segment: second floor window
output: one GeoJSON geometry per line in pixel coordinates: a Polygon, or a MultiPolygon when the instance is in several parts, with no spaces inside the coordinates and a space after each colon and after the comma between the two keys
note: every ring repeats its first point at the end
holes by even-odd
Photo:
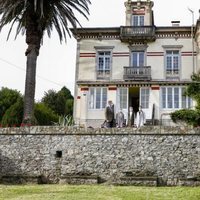
{"type": "Polygon", "coordinates": [[[178,50],[167,50],[166,53],[166,75],[169,76],[179,76],[180,66],[180,54],[178,50]]]}
{"type": "Polygon", "coordinates": [[[111,52],[109,51],[101,51],[103,52],[98,52],[98,57],[97,70],[103,71],[107,71],[110,70],[111,66],[111,52]]]}
{"type": "Polygon", "coordinates": [[[97,79],[108,79],[110,78],[111,62],[111,51],[98,51],[97,54],[97,79]]]}
{"type": "Polygon", "coordinates": [[[132,18],[132,25],[135,26],[144,26],[144,15],[133,15],[132,18]]]}
{"type": "Polygon", "coordinates": [[[132,52],[132,65],[133,67],[144,66],[144,56],[145,56],[143,51],[140,51],[136,52],[132,52]]]}

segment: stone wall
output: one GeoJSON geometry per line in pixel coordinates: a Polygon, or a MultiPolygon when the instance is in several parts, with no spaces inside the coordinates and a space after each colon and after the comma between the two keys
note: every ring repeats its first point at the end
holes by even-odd
{"type": "Polygon", "coordinates": [[[171,133],[162,133],[156,134],[154,130],[146,132],[137,132],[132,129],[112,129],[96,130],[90,130],[70,129],[55,127],[31,127],[22,129],[17,128],[0,130],[0,181],[9,183],[9,179],[17,178],[25,180],[33,180],[35,176],[40,182],[55,183],[99,183],[106,182],[114,184],[130,184],[169,185],[199,185],[200,169],[200,135],[197,130],[190,133],[180,132],[175,134],[171,133]]]}

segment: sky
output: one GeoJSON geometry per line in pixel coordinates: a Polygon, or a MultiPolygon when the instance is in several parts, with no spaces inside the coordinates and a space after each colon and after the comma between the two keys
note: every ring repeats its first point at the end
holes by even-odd
{"type": "MultiPolygon", "coordinates": [[[[76,40],[72,37],[67,39],[67,43],[63,42],[61,45],[57,34],[54,30],[50,39],[46,36],[44,37],[43,44],[40,49],[40,53],[37,62],[36,92],[35,97],[36,101],[38,101],[43,97],[44,93],[51,89],[58,91],[65,85],[74,95],[75,64],[76,60],[76,40]]],[[[15,41],[15,29],[7,41],[7,35],[9,28],[7,25],[0,33],[0,87],[6,87],[20,91],[23,95],[24,91],[26,60],[25,51],[27,47],[24,36],[19,35],[15,41]]],[[[172,20],[180,20],[180,25],[189,26],[193,23],[191,12],[187,9],[189,8],[194,11],[194,23],[199,17],[199,0],[154,0],[154,21],[156,26],[170,26],[172,20]]],[[[83,27],[118,27],[125,24],[125,9],[124,4],[125,0],[91,0],[89,20],[88,21],[82,17],[79,17],[81,23],[83,27]]]]}

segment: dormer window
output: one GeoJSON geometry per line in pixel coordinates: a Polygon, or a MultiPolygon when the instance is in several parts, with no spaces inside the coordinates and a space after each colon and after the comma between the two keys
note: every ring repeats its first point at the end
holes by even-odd
{"type": "Polygon", "coordinates": [[[132,25],[135,26],[144,26],[144,15],[133,15],[132,18],[132,25]]]}

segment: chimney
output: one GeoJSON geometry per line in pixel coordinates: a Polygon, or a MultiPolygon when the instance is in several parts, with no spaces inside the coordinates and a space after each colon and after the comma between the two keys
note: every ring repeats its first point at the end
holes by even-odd
{"type": "Polygon", "coordinates": [[[180,23],[180,21],[171,21],[173,27],[179,27],[180,23]]]}

